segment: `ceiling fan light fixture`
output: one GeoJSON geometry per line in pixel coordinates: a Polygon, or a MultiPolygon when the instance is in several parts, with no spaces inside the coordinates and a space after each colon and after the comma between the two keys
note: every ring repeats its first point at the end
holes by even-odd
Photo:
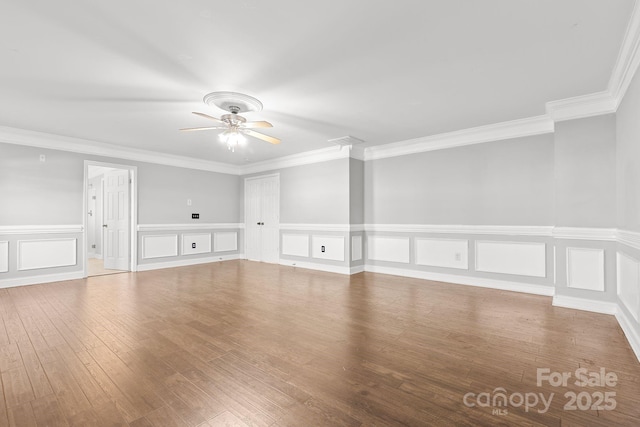
{"type": "Polygon", "coordinates": [[[219,134],[219,140],[227,145],[227,147],[230,151],[234,152],[237,147],[242,145],[246,142],[246,138],[239,131],[235,130],[227,130],[219,134]]]}
{"type": "Polygon", "coordinates": [[[201,112],[192,112],[194,114],[212,121],[216,123],[216,126],[179,129],[182,131],[225,130],[219,135],[219,140],[223,143],[227,145],[228,149],[233,152],[239,145],[243,145],[246,141],[245,135],[265,141],[271,144],[279,144],[282,140],[256,131],[253,129],[271,128],[274,126],[267,121],[248,121],[238,113],[253,111],[262,111],[262,103],[256,99],[250,96],[233,92],[212,92],[204,96],[204,102],[208,105],[214,105],[229,112],[220,118],[217,118],[201,112]]]}

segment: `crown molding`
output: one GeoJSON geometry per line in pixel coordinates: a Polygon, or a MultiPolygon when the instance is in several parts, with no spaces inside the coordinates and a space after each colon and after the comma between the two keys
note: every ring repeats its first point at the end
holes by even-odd
{"type": "Polygon", "coordinates": [[[608,86],[610,92],[615,102],[615,109],[617,110],[640,64],[640,1],[636,0],[626,32],[619,52],[618,57],[610,78],[608,86]]]}
{"type": "Polygon", "coordinates": [[[599,92],[545,103],[545,106],[548,115],[555,122],[584,118],[606,114],[615,113],[617,107],[616,102],[610,91],[599,92]]]}
{"type": "Polygon", "coordinates": [[[372,160],[456,147],[508,139],[542,134],[553,133],[554,129],[554,123],[547,115],[539,116],[498,123],[451,132],[392,143],[379,146],[369,147],[365,150],[365,160],[372,160]]]}
{"type": "Polygon", "coordinates": [[[125,147],[83,139],[8,127],[0,126],[0,142],[18,145],[29,146],[106,157],[130,160],[214,172],[239,175],[241,170],[237,166],[182,156],[160,153],[125,147]]]}
{"type": "Polygon", "coordinates": [[[333,160],[348,158],[350,157],[351,149],[344,150],[343,147],[335,146],[291,155],[269,160],[254,163],[240,167],[240,175],[245,175],[275,170],[285,168],[323,162],[333,160]]]}

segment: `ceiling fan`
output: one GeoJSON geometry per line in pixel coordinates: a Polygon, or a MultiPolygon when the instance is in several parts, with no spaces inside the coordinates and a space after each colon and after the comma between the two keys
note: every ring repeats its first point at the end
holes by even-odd
{"type": "Polygon", "coordinates": [[[221,142],[226,143],[229,150],[233,151],[245,141],[244,134],[274,144],[280,144],[280,139],[257,132],[251,129],[260,128],[268,128],[273,127],[272,124],[266,121],[255,121],[249,122],[242,116],[239,113],[262,110],[262,103],[257,99],[247,95],[233,92],[213,92],[205,96],[203,100],[207,105],[214,105],[229,112],[229,114],[222,115],[220,119],[200,112],[193,112],[193,114],[203,117],[216,122],[216,126],[179,129],[183,131],[224,130],[218,135],[221,142]]]}

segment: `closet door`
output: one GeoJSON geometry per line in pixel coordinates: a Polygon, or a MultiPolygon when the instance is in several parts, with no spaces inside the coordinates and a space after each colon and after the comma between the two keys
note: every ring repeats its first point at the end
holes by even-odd
{"type": "Polygon", "coordinates": [[[248,260],[276,263],[279,261],[279,175],[272,175],[263,177],[249,178],[245,179],[245,252],[248,260]]]}

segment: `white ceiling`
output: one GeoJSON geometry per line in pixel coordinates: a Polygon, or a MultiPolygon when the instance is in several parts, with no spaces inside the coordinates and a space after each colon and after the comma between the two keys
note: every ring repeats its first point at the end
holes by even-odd
{"type": "Polygon", "coordinates": [[[351,135],[366,141],[367,147],[543,114],[545,102],[606,90],[634,4],[633,0],[401,0],[382,2],[359,0],[326,0],[314,2],[295,0],[182,1],[118,0],[70,1],[3,0],[0,4],[0,125],[92,140],[127,147],[240,165],[331,146],[326,140],[351,135]],[[232,153],[216,141],[216,132],[180,133],[179,128],[211,125],[206,120],[191,114],[194,110],[219,117],[224,111],[202,104],[202,96],[211,91],[239,91],[259,98],[265,110],[244,115],[250,120],[269,120],[275,127],[264,132],[283,140],[278,147],[252,138],[244,149],[232,153]]]}

